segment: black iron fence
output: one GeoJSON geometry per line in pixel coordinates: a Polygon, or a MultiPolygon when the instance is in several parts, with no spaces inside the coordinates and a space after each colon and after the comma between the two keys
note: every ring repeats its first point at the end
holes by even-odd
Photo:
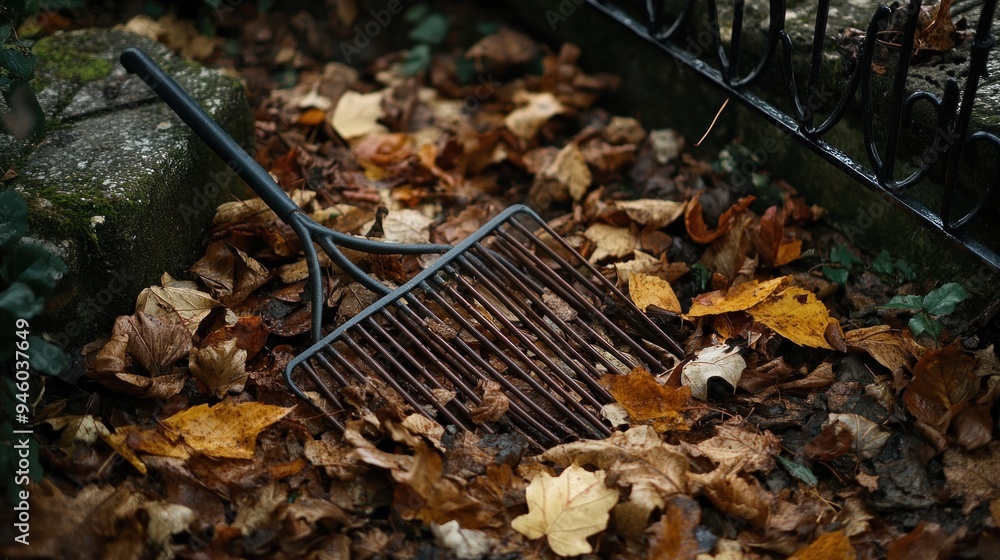
{"type": "Polygon", "coordinates": [[[999,0],[982,0],[975,23],[966,33],[967,65],[963,85],[957,77],[948,77],[939,92],[908,89],[908,76],[921,40],[936,21],[927,21],[928,9],[921,0],[911,0],[877,8],[864,30],[857,30],[852,52],[844,53],[846,63],[835,70],[824,67],[824,52],[829,53],[829,35],[843,30],[828,28],[832,0],[817,0],[811,45],[796,45],[786,29],[786,0],[769,0],[768,11],[753,31],[757,46],[748,50],[746,0],[735,0],[722,18],[716,0],[586,0],[587,2],[718,86],[862,184],[916,216],[928,227],[971,252],[996,271],[1000,271],[1000,251],[997,228],[990,232],[990,209],[997,208],[994,196],[1000,184],[1000,138],[993,129],[972,126],[974,111],[991,109],[977,97],[995,40],[991,33],[999,0]],[[824,139],[848,114],[860,117],[865,153],[853,153],[824,139]],[[931,125],[915,132],[914,112],[918,107],[933,114],[931,125]],[[830,96],[822,84],[824,72],[839,72],[839,90],[830,96]],[[779,80],[781,87],[760,88],[760,81],[779,80]],[[760,90],[780,90],[778,95],[760,94],[760,90]],[[985,170],[979,160],[991,162],[985,170]]]}

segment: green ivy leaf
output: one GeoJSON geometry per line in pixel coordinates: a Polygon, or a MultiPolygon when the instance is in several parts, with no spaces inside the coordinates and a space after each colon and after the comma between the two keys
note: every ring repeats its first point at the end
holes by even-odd
{"type": "Polygon", "coordinates": [[[29,81],[33,76],[33,71],[37,57],[29,52],[22,51],[20,48],[9,48],[0,48],[0,67],[7,70],[14,81],[29,81]]]}
{"type": "Polygon", "coordinates": [[[5,310],[15,318],[20,318],[29,319],[35,316],[43,309],[44,303],[43,299],[36,297],[31,287],[24,283],[16,282],[0,293],[0,309],[5,310]]]}
{"type": "Polygon", "coordinates": [[[871,270],[879,274],[888,275],[895,273],[896,266],[894,261],[888,251],[882,250],[876,258],[870,263],[871,270]]]}
{"type": "Polygon", "coordinates": [[[47,296],[52,292],[58,281],[66,271],[66,266],[61,258],[39,245],[33,244],[22,244],[13,249],[4,259],[0,267],[0,277],[9,284],[19,282],[29,285],[34,291],[37,296],[47,296]]]}
{"type": "Polygon", "coordinates": [[[28,213],[27,205],[21,195],[12,190],[0,192],[0,248],[3,248],[22,237],[27,231],[28,225],[27,221],[28,213]]]}
{"type": "Polygon", "coordinates": [[[28,338],[31,354],[31,364],[33,369],[47,375],[56,377],[66,369],[68,365],[68,359],[64,352],[58,347],[31,334],[28,338]]]}
{"type": "Polygon", "coordinates": [[[815,486],[818,484],[818,480],[808,467],[784,458],[779,455],[775,455],[775,457],[782,466],[794,477],[811,486],[815,486]]]}
{"type": "Polygon", "coordinates": [[[693,275],[695,285],[699,292],[704,291],[707,287],[712,274],[710,270],[700,263],[696,263],[691,268],[691,272],[693,275]]]}
{"type": "Polygon", "coordinates": [[[830,260],[834,263],[839,264],[850,271],[854,264],[860,264],[862,261],[845,245],[837,245],[831,251],[830,260]]]}
{"type": "Polygon", "coordinates": [[[846,283],[849,275],[848,269],[844,268],[823,266],[822,271],[823,275],[829,280],[842,285],[846,283]]]}
{"type": "Polygon", "coordinates": [[[929,314],[937,316],[947,315],[954,312],[957,304],[968,298],[968,294],[964,288],[958,283],[948,283],[928,293],[923,299],[923,307],[929,314]]]}
{"type": "Polygon", "coordinates": [[[426,43],[434,45],[442,43],[447,34],[449,27],[448,19],[442,14],[438,13],[430,13],[413,28],[409,34],[409,38],[414,41],[420,43],[426,43]]]}
{"type": "Polygon", "coordinates": [[[431,51],[429,46],[425,44],[421,44],[409,49],[407,58],[401,63],[401,71],[406,76],[411,76],[419,74],[425,71],[429,66],[431,62],[431,51]]]}
{"type": "Polygon", "coordinates": [[[884,309],[900,309],[919,310],[923,308],[923,304],[924,298],[918,295],[902,295],[900,296],[895,296],[887,303],[880,307],[884,309]]]}
{"type": "Polygon", "coordinates": [[[912,281],[916,280],[917,276],[915,271],[911,265],[905,260],[900,259],[896,261],[896,265],[903,279],[908,281],[912,281]]]}
{"type": "Polygon", "coordinates": [[[415,23],[423,19],[429,11],[429,5],[422,3],[411,6],[403,15],[404,22],[415,23]]]}
{"type": "Polygon", "coordinates": [[[936,340],[941,334],[943,327],[939,322],[931,317],[927,313],[921,312],[913,316],[908,323],[908,327],[914,336],[918,336],[923,333],[928,333],[936,340]]]}

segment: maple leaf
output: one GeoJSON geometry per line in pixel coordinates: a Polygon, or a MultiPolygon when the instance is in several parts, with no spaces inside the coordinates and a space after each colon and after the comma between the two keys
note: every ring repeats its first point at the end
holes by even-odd
{"type": "Polygon", "coordinates": [[[575,464],[590,465],[615,474],[615,484],[623,490],[628,490],[628,504],[634,506],[642,523],[646,523],[654,510],[663,508],[670,496],[686,493],[688,488],[687,472],[688,460],[677,448],[664,443],[651,426],[640,426],[616,433],[603,440],[588,440],[559,445],[548,450],[542,455],[543,459],[564,467],[575,464]]]}
{"type": "Polygon", "coordinates": [[[629,275],[629,295],[636,307],[643,311],[651,305],[676,313],[682,312],[681,306],[669,282],[658,277],[641,273],[633,273],[629,275]]]}
{"type": "Polygon", "coordinates": [[[512,521],[511,528],[533,540],[545,536],[551,549],[560,556],[573,556],[592,553],[593,549],[586,538],[606,528],[610,517],[609,512],[618,501],[619,493],[617,489],[605,486],[605,471],[590,472],[576,465],[570,465],[557,478],[541,471],[529,484],[526,490],[526,497],[529,513],[519,516],[512,521]]]}
{"type": "Polygon", "coordinates": [[[634,424],[652,420],[654,428],[660,432],[671,430],[687,430],[688,426],[679,410],[690,400],[691,392],[688,388],[660,385],[644,367],[638,366],[625,375],[615,374],[606,374],[601,377],[601,381],[609,386],[611,395],[625,408],[634,424]]]}
{"type": "Polygon", "coordinates": [[[698,351],[693,359],[682,367],[681,383],[690,389],[692,396],[700,400],[707,400],[708,386],[708,379],[719,376],[735,389],[739,383],[743,372],[746,368],[746,361],[742,356],[740,347],[723,344],[704,348],[698,351]]]}
{"type": "Polygon", "coordinates": [[[839,340],[838,345],[843,345],[843,337],[839,323],[829,315],[829,311],[825,305],[817,299],[812,292],[796,286],[790,286],[746,311],[757,321],[767,326],[784,337],[801,346],[835,349],[831,342],[839,340]]]}
{"type": "Polygon", "coordinates": [[[189,358],[189,366],[195,378],[205,385],[211,394],[220,398],[230,391],[241,392],[247,376],[246,367],[247,351],[237,347],[236,339],[230,339],[213,346],[209,346],[202,349],[193,348],[189,358]]]}
{"type": "Polygon", "coordinates": [[[187,446],[207,456],[221,458],[249,459],[254,456],[256,438],[260,432],[288,415],[293,409],[254,402],[236,403],[226,400],[212,407],[207,404],[198,405],[182,411],[164,420],[163,425],[173,433],[179,435],[187,446]]]}

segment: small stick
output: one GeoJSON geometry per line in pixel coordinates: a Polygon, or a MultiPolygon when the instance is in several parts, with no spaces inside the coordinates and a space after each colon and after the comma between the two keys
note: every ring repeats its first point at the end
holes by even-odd
{"type": "Polygon", "coordinates": [[[706,139],[709,134],[714,127],[718,119],[728,104],[731,98],[727,98],[721,106],[707,129],[702,137],[693,145],[696,147],[700,146],[702,142],[706,139]]]}

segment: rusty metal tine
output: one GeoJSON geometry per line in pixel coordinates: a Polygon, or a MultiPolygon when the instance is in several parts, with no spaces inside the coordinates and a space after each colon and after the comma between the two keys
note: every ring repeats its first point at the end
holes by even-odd
{"type": "Polygon", "coordinates": [[[429,349],[433,348],[439,350],[447,346],[441,341],[435,341],[429,338],[425,332],[408,321],[409,327],[403,325],[398,318],[394,317],[387,309],[382,309],[382,315],[396,327],[401,334],[407,338],[414,347],[419,349],[428,360],[445,376],[448,381],[477,405],[481,403],[481,398],[471,387],[466,384],[462,376],[453,372],[452,368],[462,370],[461,366],[457,367],[451,356],[437,356],[429,349]],[[420,340],[412,333],[413,329],[420,333],[420,340]],[[451,366],[442,362],[442,358],[449,361],[451,366]]]}
{"type": "MultiPolygon", "coordinates": [[[[508,380],[464,341],[460,337],[456,337],[453,344],[443,344],[442,349],[449,353],[463,365],[464,370],[483,380],[492,378],[499,383],[505,390],[509,392],[510,408],[519,419],[553,442],[561,441],[561,437],[556,435],[548,428],[539,422],[537,418],[525,410],[521,404],[529,408],[537,415],[551,424],[565,431],[567,435],[572,435],[572,431],[562,425],[508,380]],[[482,373],[468,361],[470,359],[486,373],[482,373]],[[510,394],[514,395],[517,400],[510,398],[510,394]]],[[[408,320],[416,329],[420,324],[412,319],[420,317],[408,306],[402,305],[398,308],[404,311],[404,315],[413,314],[408,320]]],[[[429,310],[415,299],[409,303],[420,308],[422,312],[429,316],[434,316],[429,310]]]]}
{"type": "MultiPolygon", "coordinates": [[[[610,323],[606,316],[589,303],[583,295],[564,282],[551,268],[546,267],[542,268],[525,255],[531,255],[529,250],[514,239],[497,239],[511,259],[517,260],[525,265],[535,268],[538,273],[544,276],[543,280],[547,287],[578,311],[588,316],[598,313],[599,321],[604,323],[606,327],[615,327],[614,323],[610,323]],[[517,254],[523,258],[518,259],[517,254]],[[511,251],[516,251],[516,255],[511,251]]],[[[587,332],[593,335],[598,344],[620,361],[633,367],[635,363],[635,359],[627,357],[618,350],[606,337],[599,334],[584,321],[578,317],[575,323],[579,325],[587,332]]],[[[627,337],[618,330],[619,340],[640,351],[644,351],[631,337],[627,337]]],[[[542,309],[549,307],[542,303],[542,309]]]]}
{"type": "MultiPolygon", "coordinates": [[[[520,305],[523,312],[528,315],[531,322],[541,324],[555,336],[561,333],[574,341],[577,345],[567,345],[575,354],[593,376],[599,376],[600,372],[579,352],[584,351],[594,358],[598,360],[608,373],[614,372],[616,368],[601,354],[593,351],[590,345],[573,329],[551,309],[542,300],[537,294],[529,290],[514,277],[508,276],[509,283],[520,289],[519,293],[523,294],[529,300],[531,304],[515,299],[515,303],[520,305]],[[558,328],[558,332],[549,326],[548,322],[542,319],[537,312],[541,313],[558,328]]],[[[605,339],[587,326],[585,330],[596,339],[604,340],[605,339]]],[[[481,274],[483,270],[475,266],[472,270],[474,274],[481,274]]],[[[506,284],[501,278],[493,284],[506,284]]]]}
{"type": "MultiPolygon", "coordinates": [[[[418,390],[423,396],[429,400],[429,404],[441,410],[443,414],[457,426],[470,429],[456,417],[445,407],[445,403],[440,403],[436,397],[401,363],[389,352],[382,354],[388,359],[403,378],[418,390]]],[[[417,370],[425,381],[435,388],[443,388],[442,384],[428,372],[426,368],[382,329],[385,339],[393,348],[396,352],[406,357],[407,361],[417,370]]],[[[362,335],[371,346],[376,347],[382,346],[366,329],[359,329],[362,335]]],[[[469,412],[461,402],[456,400],[456,406],[464,415],[469,415],[469,412]]],[[[366,323],[373,327],[379,327],[373,319],[369,318],[366,323]]]]}
{"type": "MultiPolygon", "coordinates": [[[[551,273],[544,276],[563,286],[563,290],[567,289],[575,291],[563,278],[558,275],[536,255],[532,253],[519,243],[513,242],[511,244],[537,267],[551,273]]],[[[577,300],[592,314],[594,319],[599,321],[622,340],[631,340],[625,332],[580,294],[577,300]]],[[[646,349],[639,345],[632,346],[639,355],[649,366],[651,372],[659,371],[662,367],[657,359],[649,353],[646,349]]],[[[568,272],[581,280],[581,284],[586,284],[588,280],[567,264],[568,272]]],[[[498,229],[496,234],[506,240],[510,239],[508,233],[498,229]]]]}
{"type": "Polygon", "coordinates": [[[342,373],[333,366],[322,353],[317,353],[314,358],[326,372],[332,376],[341,387],[345,387],[349,385],[348,381],[342,374],[342,373]]]}
{"type": "MultiPolygon", "coordinates": [[[[515,344],[495,327],[491,322],[476,311],[473,306],[450,286],[443,286],[446,291],[462,305],[465,310],[476,318],[477,322],[502,341],[507,350],[512,353],[530,370],[544,380],[561,399],[557,398],[543,387],[533,378],[521,370],[510,357],[488,339],[451,306],[433,289],[424,288],[431,297],[482,344],[491,350],[496,356],[513,370],[521,373],[520,378],[527,383],[554,406],[567,418],[586,431],[589,423],[585,422],[566,407],[568,402],[581,414],[600,426],[598,430],[607,429],[600,420],[597,420],[589,410],[573,398],[558,383],[553,383],[548,375],[515,344]]],[[[538,353],[539,358],[555,371],[557,367],[544,354],[538,353]]]]}
{"type": "MultiPolygon", "coordinates": [[[[391,387],[409,404],[419,413],[433,420],[434,418],[414,396],[411,391],[406,391],[392,375],[388,372],[363,348],[356,341],[349,332],[345,332],[341,339],[345,342],[352,351],[377,375],[391,387]]],[[[463,425],[459,422],[457,422],[458,427],[463,425]]],[[[437,401],[432,399],[435,404],[437,401]]],[[[425,387],[420,386],[425,390],[425,387]]]]}
{"type": "MultiPolygon", "coordinates": [[[[314,383],[318,392],[325,398],[341,410],[345,409],[340,400],[334,395],[327,385],[320,380],[316,371],[307,361],[303,366],[307,375],[314,383]]],[[[308,401],[317,409],[333,424],[335,428],[342,432],[346,429],[345,425],[338,420],[332,413],[324,409],[312,400],[308,401]]]]}
{"type": "MultiPolygon", "coordinates": [[[[598,409],[604,405],[587,388],[580,385],[581,380],[592,389],[591,384],[600,387],[581,364],[582,358],[570,345],[556,343],[550,335],[549,328],[544,322],[537,323],[531,320],[521,311],[520,306],[513,302],[511,298],[487,279],[476,274],[476,268],[463,257],[459,257],[456,262],[467,265],[465,269],[471,274],[479,279],[479,284],[483,286],[492,294],[536,336],[564,363],[580,378],[580,381],[573,379],[558,367],[552,369],[559,377],[585,400],[598,409]],[[575,357],[570,357],[564,350],[574,351],[575,357]]],[[[513,332],[521,332],[512,322],[457,271],[452,276],[482,305],[491,313],[495,313],[506,328],[513,332]]],[[[531,347],[532,343],[521,336],[522,341],[531,347]]],[[[550,333],[558,337],[557,333],[550,333]]]]}
{"type": "MultiPolygon", "coordinates": [[[[583,281],[588,288],[600,297],[608,297],[592,281],[588,282],[586,278],[557,253],[515,220],[510,220],[509,223],[529,238],[534,240],[535,245],[544,251],[551,258],[579,280],[583,281]]],[[[636,309],[637,313],[633,314],[643,324],[643,328],[654,334],[666,344],[665,348],[673,354],[675,358],[682,359],[685,353],[678,343],[665,333],[644,313],[636,309]]],[[[615,285],[605,278],[595,266],[585,259],[581,258],[580,262],[604,288],[616,297],[624,301],[629,301],[621,291],[615,285]]],[[[560,236],[544,222],[538,222],[539,226],[549,234],[551,238],[568,250],[575,252],[568,242],[560,236]]],[[[503,234],[503,228],[498,228],[496,233],[503,234]]]]}

